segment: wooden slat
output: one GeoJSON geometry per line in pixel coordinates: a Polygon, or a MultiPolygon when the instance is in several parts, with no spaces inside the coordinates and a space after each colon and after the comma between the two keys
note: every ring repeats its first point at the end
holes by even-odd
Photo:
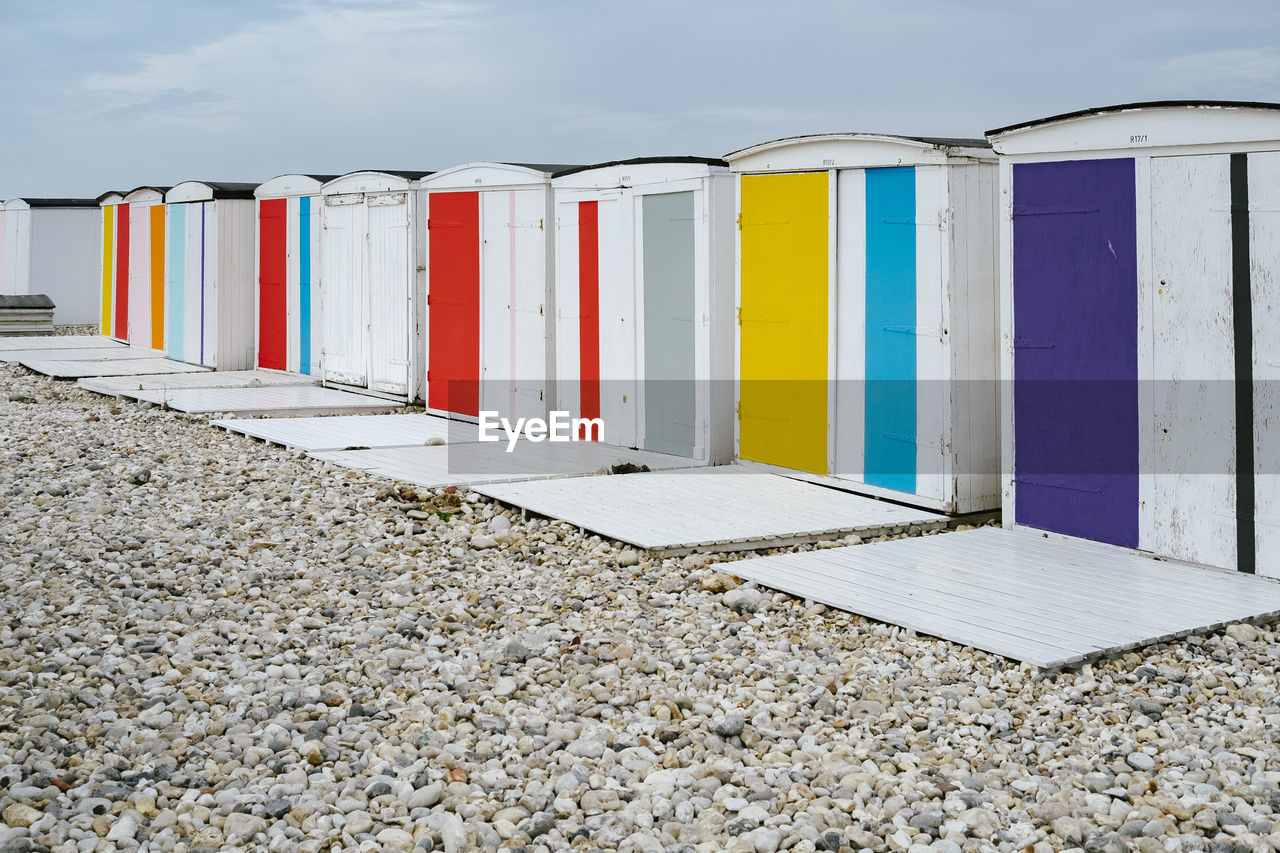
{"type": "Polygon", "coordinates": [[[1046,668],[1054,668],[1237,622],[1272,618],[1280,613],[1280,585],[1267,579],[1157,559],[1101,544],[987,528],[820,551],[771,556],[735,563],[732,571],[744,579],[845,610],[1046,668]]]}
{"type": "Polygon", "coordinates": [[[693,471],[631,474],[624,477],[603,477],[581,482],[529,482],[476,487],[478,491],[494,498],[657,553],[672,554],[695,550],[745,550],[837,538],[850,533],[873,535],[910,526],[937,528],[946,525],[946,517],[771,474],[748,472],[734,465],[693,471]]]}

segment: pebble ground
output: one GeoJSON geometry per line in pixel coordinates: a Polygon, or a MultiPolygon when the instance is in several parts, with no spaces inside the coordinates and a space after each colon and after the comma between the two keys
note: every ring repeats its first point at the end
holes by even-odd
{"type": "Polygon", "coordinates": [[[418,492],[207,427],[203,419],[122,404],[6,366],[0,373],[0,851],[555,851],[982,851],[1280,851],[1280,703],[1275,626],[1239,625],[1046,678],[990,655],[737,584],[730,556],[655,560],[547,520],[527,520],[475,495],[418,492]]]}

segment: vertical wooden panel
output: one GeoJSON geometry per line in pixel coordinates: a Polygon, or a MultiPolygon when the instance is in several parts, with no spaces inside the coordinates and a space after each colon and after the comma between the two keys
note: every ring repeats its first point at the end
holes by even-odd
{"type": "Polygon", "coordinates": [[[1113,159],[1017,164],[1013,168],[1013,245],[1015,474],[1017,486],[1016,520],[1019,524],[1128,547],[1138,546],[1137,294],[1134,160],[1113,159]]]}
{"type": "Polygon", "coordinates": [[[1235,567],[1235,534],[1233,376],[1231,237],[1229,155],[1151,158],[1150,203],[1153,321],[1152,384],[1155,447],[1141,469],[1150,476],[1152,491],[1141,512],[1139,547],[1162,555],[1223,567],[1235,567]]]}
{"type": "Polygon", "coordinates": [[[168,234],[168,249],[166,261],[166,353],[169,357],[181,360],[185,358],[184,343],[185,310],[186,236],[187,231],[186,218],[187,205],[183,204],[166,205],[168,234]]]}
{"type": "Polygon", "coordinates": [[[259,338],[258,347],[260,367],[281,370],[286,369],[287,327],[287,263],[286,252],[287,230],[287,199],[263,199],[258,202],[259,224],[259,309],[258,324],[259,338]]]}
{"type": "Polygon", "coordinates": [[[835,344],[837,356],[836,381],[836,408],[833,424],[835,431],[835,457],[831,472],[836,476],[862,482],[865,468],[866,332],[866,192],[865,169],[848,169],[839,171],[837,193],[838,237],[837,299],[836,303],[838,335],[835,344]]]}
{"type": "Polygon", "coordinates": [[[407,397],[411,395],[409,368],[411,289],[410,197],[406,192],[394,192],[366,196],[368,219],[369,330],[369,385],[371,389],[407,397]]]}
{"type": "Polygon", "coordinates": [[[131,345],[146,348],[153,348],[150,338],[151,325],[150,318],[150,224],[149,209],[146,204],[135,204],[131,206],[130,239],[129,298],[129,339],[131,345]]]}
{"type": "Polygon", "coordinates": [[[696,440],[697,414],[695,351],[696,326],[695,305],[695,247],[694,192],[648,194],[641,197],[644,336],[644,448],[693,457],[696,440]]]}
{"type": "Polygon", "coordinates": [[[312,234],[313,222],[312,209],[313,197],[303,197],[299,199],[298,241],[299,271],[299,372],[308,375],[312,373],[312,266],[313,244],[312,234]]]}
{"type": "Polygon", "coordinates": [[[869,484],[908,493],[915,493],[917,408],[916,389],[916,226],[915,169],[911,167],[866,169],[866,388],[864,481],[869,484]]]}
{"type": "Polygon", "coordinates": [[[748,175],[741,178],[740,418],[740,454],[744,459],[822,474],[827,473],[828,323],[829,176],[825,172],[805,174],[748,175]]]}
{"type": "Polygon", "coordinates": [[[165,205],[158,203],[149,207],[150,229],[150,298],[151,348],[163,351],[165,345],[165,282],[166,224],[165,205]]]}
{"type": "Polygon", "coordinates": [[[431,193],[429,200],[429,316],[428,407],[442,411],[474,416],[479,413],[478,385],[480,373],[480,271],[479,198],[476,192],[431,193]]]}
{"type": "Polygon", "coordinates": [[[121,204],[116,207],[117,211],[115,232],[116,244],[115,286],[114,291],[115,296],[114,337],[120,340],[128,341],[129,279],[130,218],[130,204],[121,204]]]}
{"type": "Polygon", "coordinates": [[[580,410],[582,419],[600,418],[599,243],[598,201],[585,201],[578,204],[579,239],[578,243],[579,303],[579,360],[580,410]]]}
{"type": "Polygon", "coordinates": [[[362,195],[351,195],[325,197],[323,212],[323,240],[321,286],[324,331],[323,374],[327,381],[358,386],[367,386],[368,371],[365,345],[368,325],[366,292],[368,287],[365,265],[367,218],[362,195]]]}
{"type": "Polygon", "coordinates": [[[110,336],[113,331],[113,293],[115,249],[114,241],[116,206],[109,205],[102,208],[102,246],[101,277],[101,334],[110,336]]]}
{"type": "Polygon", "coordinates": [[[1248,154],[1248,187],[1250,203],[1250,251],[1252,302],[1255,474],[1255,559],[1257,572],[1268,577],[1280,577],[1280,151],[1248,154]]]}

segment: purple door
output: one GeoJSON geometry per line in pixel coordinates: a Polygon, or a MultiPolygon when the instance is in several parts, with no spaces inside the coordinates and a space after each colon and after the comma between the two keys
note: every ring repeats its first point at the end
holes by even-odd
{"type": "Polygon", "coordinates": [[[1129,547],[1138,546],[1138,488],[1137,286],[1134,165],[1132,158],[1021,164],[1013,166],[1013,269],[1016,522],[1021,525],[1129,547]]]}

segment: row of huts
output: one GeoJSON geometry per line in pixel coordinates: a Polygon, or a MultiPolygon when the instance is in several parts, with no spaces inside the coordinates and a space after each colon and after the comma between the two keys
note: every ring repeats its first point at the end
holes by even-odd
{"type": "Polygon", "coordinates": [[[340,176],[287,175],[256,185],[195,182],[106,194],[88,210],[81,201],[15,200],[4,205],[0,264],[6,289],[27,276],[33,289],[53,292],[63,318],[92,303],[104,335],[217,369],[259,368],[300,372],[467,420],[491,410],[513,419],[563,411],[604,420],[603,441],[722,462],[733,460],[952,514],[1003,508],[1006,523],[1243,571],[1280,563],[1280,395],[1272,381],[1280,365],[1280,105],[1233,102],[1159,102],[1088,110],[999,128],[980,140],[835,133],[776,140],[716,158],[644,158],[588,166],[473,163],[438,172],[362,171],[340,176]],[[99,299],[84,296],[84,278],[94,274],[99,299]]]}

